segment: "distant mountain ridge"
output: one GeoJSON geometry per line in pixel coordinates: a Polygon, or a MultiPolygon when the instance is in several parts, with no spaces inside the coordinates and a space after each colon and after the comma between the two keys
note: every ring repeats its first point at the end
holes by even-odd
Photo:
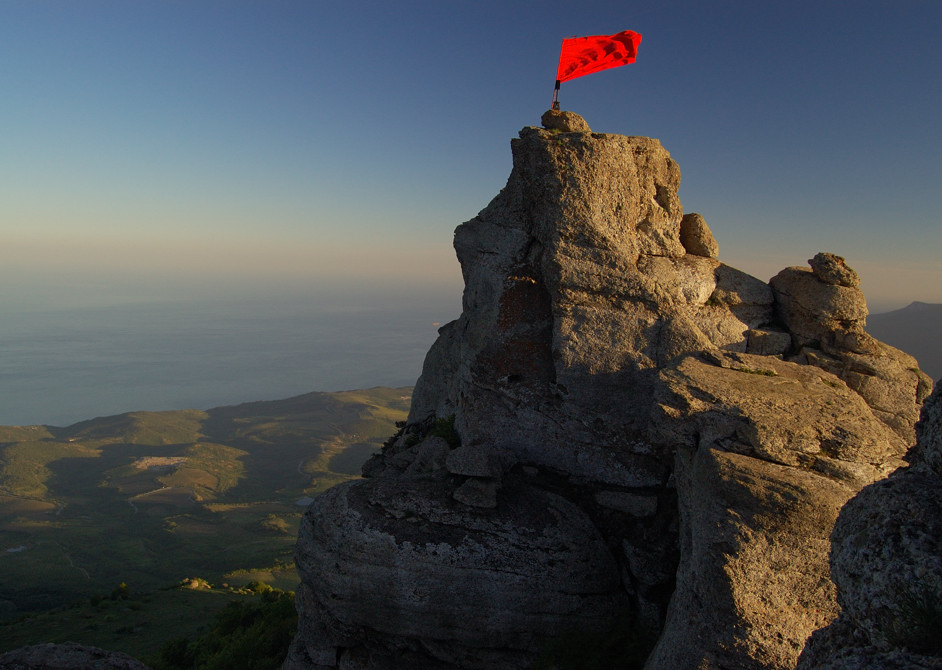
{"type": "Polygon", "coordinates": [[[915,301],[901,309],[881,314],[873,314],[868,317],[866,329],[872,336],[908,353],[917,359],[922,370],[936,381],[942,380],[942,354],[938,345],[942,338],[942,304],[915,301]]]}

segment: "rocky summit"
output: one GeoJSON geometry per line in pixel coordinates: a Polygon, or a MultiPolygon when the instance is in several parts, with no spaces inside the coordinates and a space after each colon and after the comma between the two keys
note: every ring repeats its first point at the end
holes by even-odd
{"type": "MultiPolygon", "coordinates": [[[[579,116],[553,113],[512,140],[513,168],[505,188],[476,217],[456,228],[454,244],[465,282],[462,315],[442,328],[418,379],[408,422],[363,469],[364,479],[339,485],[317,498],[304,515],[297,546],[299,629],[284,668],[422,669],[552,667],[554,643],[631,638],[646,668],[794,668],[810,634],[841,624],[841,606],[859,608],[858,625],[869,631],[880,613],[867,590],[839,592],[830,576],[862,569],[850,559],[862,521],[841,520],[847,551],[829,559],[832,531],[845,502],[904,464],[902,458],[915,441],[915,425],[932,385],[913,358],[865,334],[866,303],[855,272],[837,254],[816,254],[806,267],[786,268],[768,284],[720,262],[718,245],[703,216],[684,213],[677,194],[681,170],[657,139],[593,133],[579,116]]],[[[921,478],[938,476],[938,457],[926,454],[921,478]]],[[[821,656],[835,647],[824,639],[821,656]]]]}

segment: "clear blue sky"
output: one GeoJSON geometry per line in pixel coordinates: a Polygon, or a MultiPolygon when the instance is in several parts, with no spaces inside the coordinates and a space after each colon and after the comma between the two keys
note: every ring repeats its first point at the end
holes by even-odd
{"type": "Polygon", "coordinates": [[[942,302],[942,130],[942,3],[937,0],[745,2],[741,0],[562,2],[287,0],[246,1],[2,0],[0,12],[0,276],[7,292],[42,285],[53,291],[85,285],[101,292],[141,284],[153,292],[212,284],[290,282],[298,286],[425,284],[461,289],[451,242],[453,227],[475,215],[502,188],[510,169],[509,141],[523,125],[537,125],[550,100],[561,38],[633,30],[644,35],[636,63],[563,84],[561,106],[582,114],[595,131],[658,137],[681,165],[683,208],[704,214],[718,240],[722,260],[764,279],[825,249],[843,255],[862,275],[873,312],[917,301],[942,302]]]}

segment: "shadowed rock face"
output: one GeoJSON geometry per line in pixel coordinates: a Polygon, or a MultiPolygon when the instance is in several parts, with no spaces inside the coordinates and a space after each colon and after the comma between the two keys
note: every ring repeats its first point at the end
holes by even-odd
{"type": "Polygon", "coordinates": [[[523,652],[533,648],[546,631],[565,631],[572,627],[603,630],[625,605],[617,565],[598,530],[578,507],[558,495],[530,486],[525,478],[506,478],[496,511],[483,514],[454,501],[455,488],[444,481],[382,478],[333,488],[312,507],[299,539],[298,561],[330,640],[356,643],[367,636],[396,650],[402,638],[439,643],[436,656],[455,665],[484,667],[525,658],[523,652]]]}
{"type": "Polygon", "coordinates": [[[867,306],[838,256],[816,256],[816,271],[790,270],[772,287],[716,260],[715,241],[701,216],[684,216],[677,194],[680,170],[657,139],[591,133],[587,127],[575,133],[525,127],[512,143],[514,166],[505,188],[479,215],[456,229],[455,247],[465,280],[462,316],[441,329],[416,386],[407,426],[363,470],[368,479],[339,486],[317,499],[304,517],[298,548],[300,629],[286,667],[528,667],[548,639],[573,630],[604,631],[619,623],[659,634],[648,668],[792,668],[809,633],[829,623],[838,612],[826,557],[829,537],[839,510],[858,490],[901,464],[928,383],[907,356],[860,334],[867,306]],[[892,376],[911,363],[903,380],[892,376]]]}
{"type": "Polygon", "coordinates": [[[830,565],[842,613],[833,623],[812,635],[801,657],[800,669],[824,668],[847,670],[860,667],[909,669],[942,668],[939,614],[942,610],[942,472],[942,386],[938,386],[923,407],[921,420],[917,427],[918,442],[907,455],[911,465],[863,489],[842,509],[831,538],[830,565]]]}

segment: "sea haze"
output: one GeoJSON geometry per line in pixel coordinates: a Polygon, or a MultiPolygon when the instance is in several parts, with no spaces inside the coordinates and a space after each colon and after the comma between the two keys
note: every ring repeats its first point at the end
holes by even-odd
{"type": "Polygon", "coordinates": [[[460,294],[444,291],[404,299],[400,296],[297,291],[137,301],[123,300],[116,304],[39,306],[19,300],[0,300],[0,425],[45,424],[63,426],[87,419],[138,410],[202,409],[257,400],[278,399],[313,391],[332,391],[379,386],[402,386],[415,384],[425,355],[437,335],[437,328],[460,313],[460,294]]]}

